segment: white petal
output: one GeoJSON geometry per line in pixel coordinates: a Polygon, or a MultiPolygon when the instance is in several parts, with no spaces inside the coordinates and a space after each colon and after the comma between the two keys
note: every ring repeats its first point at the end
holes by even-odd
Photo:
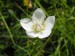
{"type": "Polygon", "coordinates": [[[22,27],[27,31],[32,31],[32,25],[33,23],[27,18],[23,18],[25,19],[21,19],[20,22],[22,27]]]}
{"type": "Polygon", "coordinates": [[[39,38],[42,38],[40,39],[48,37],[51,33],[53,26],[54,26],[55,18],[54,16],[51,16],[47,18],[45,22],[45,28],[42,32],[42,33],[39,34],[39,38]]]}
{"type": "Polygon", "coordinates": [[[50,16],[46,19],[45,24],[47,27],[48,25],[50,29],[52,29],[54,25],[55,20],[55,16],[50,16]]]}
{"type": "Polygon", "coordinates": [[[44,38],[48,37],[51,33],[51,31],[50,26],[47,25],[43,31],[37,36],[42,39],[43,38],[44,38]]]}
{"type": "Polygon", "coordinates": [[[38,34],[33,32],[34,31],[26,31],[27,35],[32,38],[34,38],[38,36],[38,34]]]}
{"type": "Polygon", "coordinates": [[[36,20],[40,20],[42,23],[45,18],[46,18],[45,14],[42,9],[38,8],[34,11],[32,18],[33,22],[38,21],[36,20]]]}

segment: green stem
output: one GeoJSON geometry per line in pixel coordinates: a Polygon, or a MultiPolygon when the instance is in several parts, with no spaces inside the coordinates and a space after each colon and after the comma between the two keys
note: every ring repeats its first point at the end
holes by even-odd
{"type": "Polygon", "coordinates": [[[30,18],[32,17],[28,15],[16,2],[15,5],[15,6],[19,8],[21,11],[22,9],[22,13],[23,12],[28,16],[26,17],[30,18]]]}
{"type": "Polygon", "coordinates": [[[0,15],[4,23],[9,34],[13,44],[15,45],[15,43],[13,39],[13,37],[9,28],[4,18],[4,15],[3,17],[0,11],[0,15]]]}
{"type": "Polygon", "coordinates": [[[23,48],[19,46],[14,42],[12,33],[11,32],[4,18],[4,15],[3,17],[0,11],[0,15],[4,23],[9,34],[12,42],[14,46],[15,46],[28,53],[28,51],[27,51],[23,48]]]}

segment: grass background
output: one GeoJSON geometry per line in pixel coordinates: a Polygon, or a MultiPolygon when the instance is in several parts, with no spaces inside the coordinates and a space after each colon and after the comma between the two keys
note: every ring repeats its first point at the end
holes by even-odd
{"type": "Polygon", "coordinates": [[[24,0],[0,0],[0,56],[75,56],[75,0],[31,0],[32,2],[32,8],[28,8],[28,7],[23,5],[26,4],[22,1],[24,0]],[[27,17],[31,19],[31,17],[35,9],[38,8],[38,7],[42,9],[45,13],[47,17],[53,15],[56,17],[55,20],[55,24],[51,34],[48,38],[42,39],[36,38],[32,39],[34,38],[29,38],[26,34],[24,29],[21,26],[19,20],[23,18],[27,18],[27,17]]]}

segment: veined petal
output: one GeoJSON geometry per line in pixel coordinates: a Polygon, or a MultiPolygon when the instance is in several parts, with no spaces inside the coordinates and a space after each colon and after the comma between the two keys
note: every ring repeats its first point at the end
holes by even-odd
{"type": "Polygon", "coordinates": [[[46,19],[45,24],[45,28],[42,32],[42,33],[39,34],[39,38],[42,38],[40,39],[48,37],[51,33],[52,29],[54,25],[55,20],[55,16],[50,16],[46,19]]]}
{"type": "Polygon", "coordinates": [[[51,31],[50,26],[47,25],[44,30],[40,33],[39,33],[38,37],[42,39],[43,38],[44,38],[48,37],[51,33],[51,31]]]}
{"type": "Polygon", "coordinates": [[[39,20],[40,20],[42,23],[45,18],[46,18],[45,14],[42,9],[38,8],[34,11],[34,12],[32,16],[33,23],[34,22],[35,22],[39,20]]]}
{"type": "Polygon", "coordinates": [[[38,36],[38,34],[33,32],[34,31],[26,31],[27,35],[32,38],[34,38],[38,36]]]}
{"type": "Polygon", "coordinates": [[[23,18],[25,19],[21,19],[20,22],[22,27],[27,31],[32,31],[32,25],[33,23],[27,18],[23,18]]]}
{"type": "Polygon", "coordinates": [[[50,16],[46,19],[45,24],[47,27],[48,25],[50,29],[52,29],[54,25],[55,20],[55,16],[50,16]]]}

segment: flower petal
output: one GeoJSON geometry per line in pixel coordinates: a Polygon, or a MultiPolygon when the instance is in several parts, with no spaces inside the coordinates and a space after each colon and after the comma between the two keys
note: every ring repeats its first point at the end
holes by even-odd
{"type": "Polygon", "coordinates": [[[50,16],[46,19],[45,24],[45,28],[42,32],[42,33],[39,34],[39,38],[42,38],[40,39],[48,37],[51,33],[51,31],[54,25],[55,20],[55,16],[50,16]]]}
{"type": "Polygon", "coordinates": [[[32,18],[33,22],[37,22],[35,21],[40,20],[42,23],[45,18],[46,18],[45,14],[42,9],[38,8],[34,11],[32,18]]]}
{"type": "Polygon", "coordinates": [[[34,31],[26,31],[27,35],[32,38],[34,38],[38,36],[38,34],[33,32],[34,31]]]}
{"type": "Polygon", "coordinates": [[[46,38],[47,37],[51,34],[51,30],[49,26],[47,25],[43,31],[37,36],[42,39],[42,38],[46,38]]]}
{"type": "Polygon", "coordinates": [[[32,25],[33,23],[27,18],[23,18],[25,19],[21,19],[20,22],[22,27],[27,31],[32,31],[32,25]]]}
{"type": "Polygon", "coordinates": [[[45,24],[47,27],[48,25],[50,29],[52,29],[54,25],[55,20],[55,16],[50,16],[46,19],[45,24]]]}

